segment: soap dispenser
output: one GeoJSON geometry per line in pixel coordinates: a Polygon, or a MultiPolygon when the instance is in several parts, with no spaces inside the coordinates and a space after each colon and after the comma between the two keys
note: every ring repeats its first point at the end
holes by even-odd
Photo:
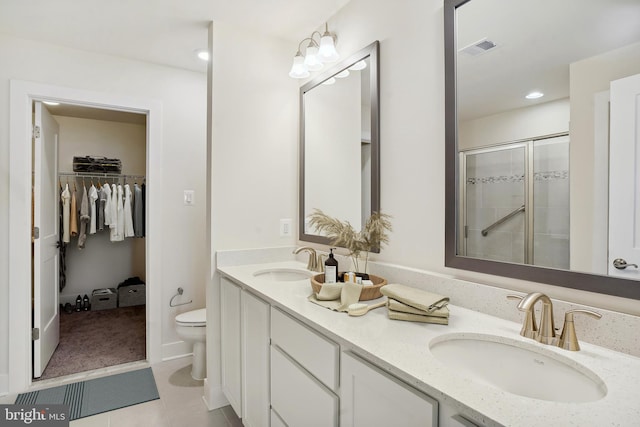
{"type": "Polygon", "coordinates": [[[332,250],[335,249],[331,247],[329,257],[325,261],[325,283],[337,283],[338,275],[338,261],[334,257],[332,250]]]}

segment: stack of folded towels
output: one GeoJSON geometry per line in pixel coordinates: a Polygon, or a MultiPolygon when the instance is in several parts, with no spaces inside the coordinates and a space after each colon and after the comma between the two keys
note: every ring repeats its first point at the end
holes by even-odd
{"type": "Polygon", "coordinates": [[[448,325],[449,312],[448,308],[449,298],[436,294],[399,284],[389,284],[380,288],[381,293],[388,297],[388,315],[390,319],[440,324],[448,325]]]}

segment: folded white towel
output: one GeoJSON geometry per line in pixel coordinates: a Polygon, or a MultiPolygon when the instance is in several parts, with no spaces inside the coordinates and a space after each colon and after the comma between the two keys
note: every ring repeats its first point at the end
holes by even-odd
{"type": "Polygon", "coordinates": [[[412,307],[423,311],[429,313],[447,306],[449,301],[449,297],[445,297],[441,295],[403,285],[399,284],[389,284],[380,288],[381,293],[391,299],[394,299],[412,307]]]}

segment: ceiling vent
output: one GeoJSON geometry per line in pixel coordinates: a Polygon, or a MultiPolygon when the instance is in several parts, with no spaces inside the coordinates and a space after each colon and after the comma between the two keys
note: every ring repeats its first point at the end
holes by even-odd
{"type": "Polygon", "coordinates": [[[476,56],[486,52],[496,47],[496,44],[492,41],[485,38],[478,41],[459,50],[459,52],[469,54],[467,55],[476,56]]]}

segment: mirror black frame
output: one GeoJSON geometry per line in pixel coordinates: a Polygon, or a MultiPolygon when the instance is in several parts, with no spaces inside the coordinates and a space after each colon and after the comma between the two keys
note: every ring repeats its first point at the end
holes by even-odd
{"type": "Polygon", "coordinates": [[[640,300],[640,281],[619,278],[610,276],[606,276],[520,264],[502,262],[459,256],[457,252],[457,243],[456,234],[458,217],[457,212],[459,191],[458,184],[458,155],[456,69],[456,9],[471,0],[444,0],[445,83],[445,250],[445,266],[460,269],[554,285],[587,291],[640,300]]]}
{"type": "MultiPolygon", "coordinates": [[[[380,212],[380,126],[379,103],[379,41],[374,42],[339,63],[328,70],[323,72],[300,88],[299,166],[299,209],[298,228],[299,232],[298,239],[302,241],[331,245],[331,241],[327,237],[305,233],[305,127],[304,120],[305,116],[304,99],[305,93],[359,61],[369,57],[370,77],[371,112],[371,212],[380,212]]],[[[378,248],[370,252],[380,252],[378,248]]]]}

